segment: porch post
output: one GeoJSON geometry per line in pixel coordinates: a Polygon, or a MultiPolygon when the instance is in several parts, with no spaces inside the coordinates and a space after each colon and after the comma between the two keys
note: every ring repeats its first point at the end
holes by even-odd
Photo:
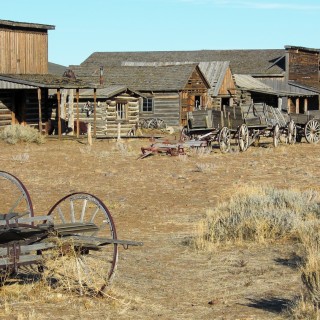
{"type": "Polygon", "coordinates": [[[304,113],[306,114],[308,110],[308,99],[306,98],[304,98],[304,113]]]}
{"type": "Polygon", "coordinates": [[[299,109],[300,99],[298,98],[296,98],[296,113],[298,114],[299,113],[299,109]]]}
{"type": "Polygon", "coordinates": [[[76,88],[76,109],[77,117],[76,121],[77,125],[77,130],[76,135],[77,133],[77,138],[79,138],[79,131],[80,133],[79,126],[79,88],[76,88]]]}
{"type": "Polygon", "coordinates": [[[41,135],[42,133],[42,115],[41,100],[41,89],[40,86],[37,90],[38,96],[38,102],[39,118],[39,131],[41,135]]]}
{"type": "Polygon", "coordinates": [[[97,106],[96,99],[96,88],[94,88],[94,137],[96,137],[96,104],[97,106]]]}
{"type": "Polygon", "coordinates": [[[58,101],[57,110],[57,116],[58,120],[57,118],[58,124],[57,122],[58,130],[58,135],[60,140],[61,136],[61,101],[60,88],[58,88],[57,91],[57,103],[58,101]]]}

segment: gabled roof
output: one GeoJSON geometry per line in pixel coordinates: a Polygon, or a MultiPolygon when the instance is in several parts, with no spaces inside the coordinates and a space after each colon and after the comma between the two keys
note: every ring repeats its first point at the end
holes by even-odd
{"type": "MultiPolygon", "coordinates": [[[[150,66],[126,67],[128,66],[106,67],[104,69],[104,82],[106,86],[109,85],[121,84],[137,91],[179,91],[185,88],[193,72],[196,70],[203,78],[205,85],[209,88],[210,86],[198,66],[198,64],[182,64],[180,65],[158,66],[159,67],[150,66]]],[[[90,66],[90,68],[85,68],[81,66],[75,67],[75,65],[72,69],[77,76],[95,83],[99,83],[99,71],[100,67],[90,66]]]]}
{"type": "MultiPolygon", "coordinates": [[[[131,90],[127,87],[122,85],[109,85],[103,88],[99,88],[96,90],[96,94],[98,98],[105,98],[107,99],[117,95],[123,92],[127,92],[135,94],[133,95],[141,96],[141,94],[135,91],[131,90]]],[[[93,94],[92,93],[92,89],[87,89],[89,90],[81,90],[79,94],[81,98],[92,98],[93,94]]]]}
{"type": "Polygon", "coordinates": [[[24,29],[35,29],[50,30],[54,30],[55,28],[55,26],[35,23],[19,22],[7,20],[0,20],[0,27],[6,27],[24,29]]]}
{"type": "Polygon", "coordinates": [[[85,61],[81,63],[81,67],[94,68],[99,68],[99,66],[120,66],[124,61],[142,62],[152,62],[156,61],[161,62],[168,62],[191,61],[197,62],[210,61],[230,61],[230,67],[234,73],[255,75],[266,74],[274,74],[283,75],[285,70],[285,49],[269,49],[265,50],[209,50],[187,51],[167,51],[133,52],[96,52],[90,55],[85,61]]]}
{"type": "MultiPolygon", "coordinates": [[[[199,67],[201,71],[204,75],[208,81],[210,85],[209,94],[213,96],[218,96],[219,92],[225,76],[226,72],[229,67],[229,61],[210,61],[208,62],[199,62],[199,67]]],[[[169,62],[134,62],[126,61],[121,63],[124,66],[159,66],[172,65],[193,64],[197,63],[193,61],[169,62]]]]}

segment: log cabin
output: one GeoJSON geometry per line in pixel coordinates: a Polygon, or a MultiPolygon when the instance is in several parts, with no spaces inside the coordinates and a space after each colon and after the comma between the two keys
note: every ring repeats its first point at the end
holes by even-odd
{"type": "MultiPolygon", "coordinates": [[[[122,85],[140,93],[142,97],[139,107],[139,119],[150,118],[161,118],[167,126],[178,127],[185,125],[187,120],[187,112],[197,109],[206,108],[208,104],[208,90],[210,86],[209,82],[201,71],[197,63],[157,66],[126,66],[104,67],[104,86],[115,85],[122,85]]],[[[71,66],[72,69],[79,78],[95,83],[101,82],[98,70],[102,67],[85,68],[78,66],[71,66]]]]}

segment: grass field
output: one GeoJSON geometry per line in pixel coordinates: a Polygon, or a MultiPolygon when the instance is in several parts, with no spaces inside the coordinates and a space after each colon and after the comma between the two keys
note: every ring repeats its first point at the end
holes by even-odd
{"type": "Polygon", "coordinates": [[[174,157],[155,155],[137,161],[141,147],[151,144],[146,140],[131,139],[127,141],[97,140],[89,147],[85,141],[51,140],[41,144],[16,143],[11,145],[1,141],[0,169],[16,175],[26,186],[31,196],[36,215],[44,215],[62,197],[72,192],[80,191],[95,194],[107,205],[115,221],[119,238],[145,242],[143,247],[132,247],[127,250],[120,247],[118,269],[114,280],[104,298],[82,296],[51,287],[44,281],[31,281],[24,283],[18,279],[13,279],[0,289],[0,319],[214,319],[312,319],[316,319],[316,313],[307,301],[298,299],[307,296],[308,290],[301,277],[302,273],[311,284],[313,274],[317,274],[317,259],[305,260],[318,252],[311,250],[313,241],[310,230],[316,230],[320,187],[320,145],[310,145],[304,142],[294,145],[281,144],[277,149],[273,148],[271,142],[257,147],[251,147],[244,153],[234,152],[222,155],[215,147],[211,152],[188,151],[187,155],[174,157]],[[240,233],[237,225],[229,237],[222,229],[214,229],[218,237],[208,236],[209,225],[214,227],[214,221],[221,217],[219,226],[230,225],[227,214],[242,216],[245,211],[245,218],[241,221],[248,221],[248,210],[236,211],[243,206],[249,208],[252,214],[263,210],[262,217],[273,217],[258,223],[259,232],[253,231],[246,226],[245,232],[240,233]],[[269,200],[278,198],[287,203],[286,208],[272,204],[269,200]]]}

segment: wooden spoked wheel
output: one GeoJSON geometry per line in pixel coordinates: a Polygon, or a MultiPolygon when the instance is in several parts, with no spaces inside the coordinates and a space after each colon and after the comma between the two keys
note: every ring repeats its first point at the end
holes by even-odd
{"type": "Polygon", "coordinates": [[[278,146],[280,142],[280,129],[278,124],[276,124],[273,129],[273,145],[275,148],[278,147],[278,146]]]}
{"type": "Polygon", "coordinates": [[[308,143],[315,144],[319,142],[320,134],[320,124],[318,120],[314,119],[310,120],[309,120],[305,126],[305,137],[308,143]]]}
{"type": "Polygon", "coordinates": [[[59,285],[66,289],[76,290],[82,294],[91,293],[100,295],[103,291],[112,280],[116,269],[118,257],[118,243],[108,243],[107,239],[116,240],[117,238],[115,226],[111,214],[103,202],[93,195],[86,193],[73,193],[59,200],[50,210],[48,214],[51,217],[54,228],[59,234],[61,226],[65,225],[69,226],[76,225],[75,226],[88,225],[88,231],[77,232],[77,228],[72,234],[63,234],[56,238],[58,248],[51,251],[56,250],[57,259],[52,259],[52,252],[48,252],[50,258],[46,260],[45,268],[45,272],[49,270],[49,277],[54,278],[59,285]],[[89,230],[93,225],[96,230],[89,230]]]}
{"type": "Polygon", "coordinates": [[[295,144],[297,139],[297,129],[295,124],[293,120],[291,120],[288,125],[288,143],[291,144],[295,144]]]}
{"type": "Polygon", "coordinates": [[[230,144],[231,136],[230,131],[227,127],[223,127],[220,132],[219,135],[219,143],[220,149],[222,153],[226,153],[229,152],[230,148],[230,144]]]}
{"type": "Polygon", "coordinates": [[[26,188],[20,180],[16,177],[8,172],[0,171],[0,210],[1,218],[9,220],[9,223],[19,217],[29,218],[34,216],[33,205],[29,194],[26,188]]]}
{"type": "Polygon", "coordinates": [[[249,145],[249,132],[248,128],[246,124],[242,124],[239,129],[238,132],[238,143],[240,151],[242,151],[242,152],[247,150],[249,145]]]}

